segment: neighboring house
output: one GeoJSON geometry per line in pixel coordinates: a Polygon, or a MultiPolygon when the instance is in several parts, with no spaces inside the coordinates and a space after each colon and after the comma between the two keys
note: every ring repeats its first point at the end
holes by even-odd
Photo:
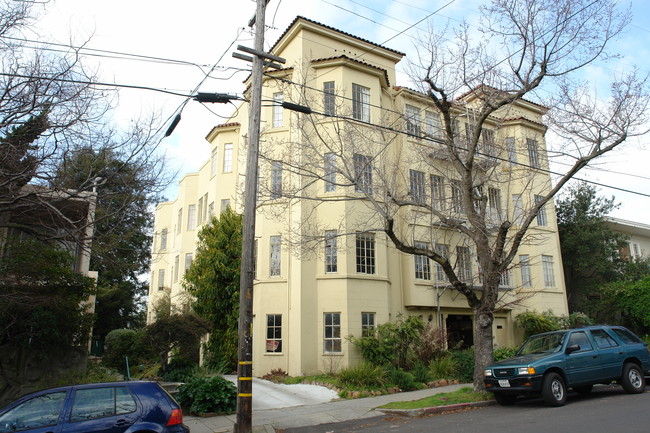
{"type": "MultiPolygon", "coordinates": [[[[382,232],[362,233],[357,225],[362,217],[360,202],[344,198],[358,196],[352,186],[343,185],[326,174],[322,180],[302,187],[311,196],[330,200],[315,206],[311,200],[285,197],[295,183],[300,181],[281,157],[276,160],[260,160],[260,186],[256,229],[253,337],[253,368],[257,377],[279,368],[295,376],[348,367],[360,361],[360,353],[345,337],[362,335],[364,331],[403,315],[418,315],[426,322],[440,323],[448,333],[450,344],[472,345],[472,312],[463,296],[448,286],[444,273],[426,258],[398,252],[382,232]],[[322,230],[321,247],[311,248],[295,243],[296,235],[307,235],[315,226],[322,230]]],[[[312,109],[331,116],[318,123],[322,133],[334,130],[340,121],[332,116],[342,109],[361,122],[383,122],[382,112],[403,112],[409,119],[404,128],[412,135],[398,134],[392,154],[413,196],[438,200],[450,209],[456,206],[453,180],[437,179],[435,171],[422,169],[416,160],[400,153],[408,145],[417,144],[415,136],[422,130],[435,137],[440,127],[438,113],[423,94],[395,85],[395,67],[404,54],[299,16],[269,51],[287,59],[288,68],[273,72],[273,77],[308,78],[312,109]]],[[[212,149],[211,158],[195,173],[186,174],[179,183],[179,194],[174,201],[160,203],[156,209],[148,321],[155,320],[152,307],[165,295],[170,295],[173,309],[180,309],[187,300],[181,281],[191,263],[200,227],[227,206],[241,212],[248,118],[247,105],[242,105],[228,123],[214,127],[207,137],[212,149]]],[[[487,192],[495,219],[507,215],[515,224],[524,204],[538,197],[523,191],[532,184],[542,192],[550,187],[544,135],[547,129],[541,120],[547,108],[522,100],[500,118],[488,121],[495,128],[485,133],[484,152],[490,154],[493,143],[505,143],[500,159],[486,157],[481,163],[508,182],[491,186],[487,192]]],[[[496,346],[514,345],[522,339],[514,326],[514,316],[525,309],[541,311],[551,310],[557,315],[568,314],[554,206],[550,201],[531,226],[532,239],[521,246],[511,270],[502,276],[504,308],[496,311],[493,328],[496,346]]],[[[292,157],[300,154],[304,131],[297,131],[294,113],[266,103],[262,111],[263,145],[272,150],[295,141],[292,157]]],[[[429,240],[446,253],[465,281],[480,285],[474,252],[463,244],[457,232],[438,225],[439,238],[429,240]]],[[[264,101],[298,100],[294,90],[283,86],[281,80],[266,78],[263,94],[264,101]]],[[[355,153],[353,170],[358,170],[360,186],[373,187],[368,159],[355,153]]],[[[450,162],[433,149],[427,156],[442,168],[450,162]]],[[[336,164],[336,157],[327,153],[321,166],[326,172],[336,164]]],[[[462,107],[471,107],[473,96],[462,96],[462,107]]]]}
{"type": "Polygon", "coordinates": [[[621,257],[630,260],[637,260],[650,257],[650,225],[642,223],[611,217],[606,217],[605,221],[607,225],[612,231],[628,236],[627,245],[620,250],[621,257]]]}

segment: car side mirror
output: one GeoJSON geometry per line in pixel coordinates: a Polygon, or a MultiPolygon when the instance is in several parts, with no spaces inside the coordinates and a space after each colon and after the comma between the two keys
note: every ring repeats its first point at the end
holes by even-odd
{"type": "Polygon", "coordinates": [[[577,344],[572,344],[568,346],[567,347],[565,351],[566,354],[569,354],[580,350],[580,346],[577,344]]]}

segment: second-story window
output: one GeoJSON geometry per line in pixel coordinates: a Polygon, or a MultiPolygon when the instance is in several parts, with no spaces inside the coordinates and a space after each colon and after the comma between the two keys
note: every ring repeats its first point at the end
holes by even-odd
{"type": "Polygon", "coordinates": [[[371,274],[375,274],[375,241],[374,234],[370,233],[358,233],[356,236],[356,269],[357,273],[371,274]]]}
{"type": "Polygon", "coordinates": [[[226,173],[232,172],[233,152],[233,145],[232,143],[228,143],[224,145],[223,166],[223,172],[226,173]]]}
{"type": "Polygon", "coordinates": [[[332,273],[337,272],[337,230],[329,230],[325,232],[325,273],[332,273]]]}
{"type": "Polygon", "coordinates": [[[409,105],[405,105],[405,111],[407,130],[408,134],[417,137],[421,137],[421,120],[420,111],[417,107],[409,105]]]}
{"type": "MultiPolygon", "coordinates": [[[[537,214],[537,225],[540,226],[546,226],[548,225],[546,209],[543,205],[539,210],[537,214]]],[[[534,197],[536,204],[540,202],[544,199],[544,197],[539,195],[535,195],[534,197]]]]}
{"type": "Polygon", "coordinates": [[[410,170],[410,192],[412,200],[417,204],[422,204],[426,203],[427,199],[426,189],[425,176],[424,172],[419,171],[415,170],[410,170]]]}
{"type": "Polygon", "coordinates": [[[272,161],[271,170],[271,182],[270,195],[272,199],[280,198],[283,192],[282,183],[282,177],[283,165],[282,161],[272,161]]]}
{"type": "Polygon", "coordinates": [[[328,116],[332,116],[336,114],[335,95],[335,82],[333,81],[323,82],[323,102],[324,114],[328,116]]]}
{"type": "Polygon", "coordinates": [[[281,236],[270,236],[270,268],[269,275],[273,277],[274,276],[280,276],[281,272],[281,236]]]}
{"type": "Polygon", "coordinates": [[[166,250],[167,248],[167,244],[168,232],[167,228],[163,228],[165,229],[162,229],[161,233],[160,250],[166,250]]]}
{"type": "Polygon", "coordinates": [[[284,99],[283,93],[274,93],[273,96],[274,106],[273,104],[272,121],[272,125],[274,128],[283,127],[283,110],[282,103],[284,99]]]}
{"type": "MultiPolygon", "coordinates": [[[[415,278],[418,279],[431,280],[431,271],[430,262],[428,257],[424,255],[414,255],[415,269],[415,278]]],[[[426,250],[429,248],[429,244],[425,242],[415,241],[414,243],[414,247],[426,250]]]]}
{"type": "Polygon", "coordinates": [[[324,172],[325,188],[325,192],[331,192],[336,190],[336,154],[332,153],[325,153],[324,156],[324,172]]]}
{"type": "Polygon", "coordinates": [[[529,158],[530,166],[533,168],[540,168],[540,164],[539,151],[538,144],[536,140],[528,138],[527,143],[529,158]]]}
{"type": "Polygon", "coordinates": [[[194,230],[196,226],[196,205],[193,204],[188,206],[188,215],[187,226],[187,230],[194,230]]]}
{"type": "Polygon", "coordinates": [[[353,83],[352,88],[352,98],[353,118],[365,122],[370,122],[370,89],[353,83]]]}
{"type": "Polygon", "coordinates": [[[367,194],[372,194],[372,164],[370,156],[359,154],[353,154],[353,161],[355,172],[355,192],[363,192],[367,194]]]}

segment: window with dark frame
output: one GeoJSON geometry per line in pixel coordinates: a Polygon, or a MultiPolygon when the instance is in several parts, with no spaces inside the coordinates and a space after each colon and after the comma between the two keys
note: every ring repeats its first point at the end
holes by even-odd
{"type": "Polygon", "coordinates": [[[282,314],[267,314],[267,327],[266,350],[267,353],[282,353],[282,314]]]}
{"type": "Polygon", "coordinates": [[[332,116],[336,115],[335,85],[334,81],[323,82],[323,102],[324,114],[328,116],[332,116]]]}
{"type": "Polygon", "coordinates": [[[325,273],[333,273],[337,272],[337,230],[329,230],[325,232],[325,273]]]}
{"type": "Polygon", "coordinates": [[[362,337],[370,336],[374,334],[373,333],[375,328],[375,312],[361,312],[362,320],[362,337]]]}
{"type": "MultiPolygon", "coordinates": [[[[430,261],[428,257],[424,255],[414,255],[415,271],[415,279],[430,280],[431,278],[431,270],[430,261]]],[[[425,242],[415,241],[413,247],[425,250],[429,250],[429,244],[425,242]]]]}
{"type": "Polygon", "coordinates": [[[356,84],[352,84],[352,98],[353,118],[365,122],[370,122],[370,89],[356,84]]]}
{"type": "Polygon", "coordinates": [[[324,313],[324,353],[340,353],[342,350],[341,330],[340,313],[324,313]]]}
{"type": "Polygon", "coordinates": [[[375,238],[373,233],[357,233],[356,238],[356,269],[357,273],[370,274],[375,274],[375,238]]]}

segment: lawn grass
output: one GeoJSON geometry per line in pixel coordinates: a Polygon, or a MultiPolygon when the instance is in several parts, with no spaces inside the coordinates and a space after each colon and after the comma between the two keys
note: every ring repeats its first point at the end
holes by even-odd
{"type": "Polygon", "coordinates": [[[447,393],[442,393],[438,394],[418,400],[408,401],[392,402],[382,406],[379,408],[390,409],[417,409],[421,408],[442,406],[454,404],[475,402],[480,401],[491,400],[492,396],[488,393],[474,392],[471,387],[464,387],[456,391],[447,393]]]}

